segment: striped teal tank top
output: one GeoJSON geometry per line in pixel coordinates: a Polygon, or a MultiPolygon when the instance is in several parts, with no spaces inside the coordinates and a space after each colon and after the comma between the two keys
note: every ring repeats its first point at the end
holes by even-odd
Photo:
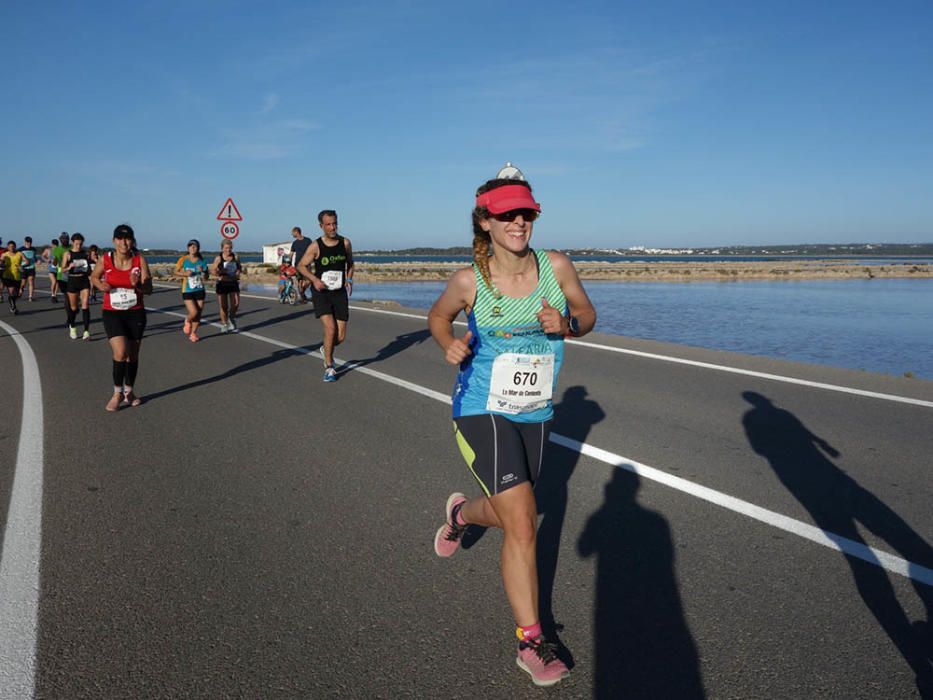
{"type": "Polygon", "coordinates": [[[538,285],[531,294],[523,298],[497,297],[486,285],[477,266],[473,265],[476,283],[476,298],[467,320],[472,333],[471,354],[461,365],[453,392],[453,417],[494,413],[518,422],[542,422],[553,417],[552,397],[556,390],[558,375],[563,360],[564,344],[562,335],[544,333],[536,316],[542,310],[542,298],[566,316],[567,310],[566,299],[556,279],[546,251],[533,251],[538,267],[538,285]]]}

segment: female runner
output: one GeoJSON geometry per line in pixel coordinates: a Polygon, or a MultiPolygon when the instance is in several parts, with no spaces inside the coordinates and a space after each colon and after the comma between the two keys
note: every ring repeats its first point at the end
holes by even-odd
{"type": "Polygon", "coordinates": [[[541,210],[519,170],[509,166],[478,189],[473,213],[474,265],[455,272],[428,314],[429,329],[450,363],[460,366],[453,394],[453,413],[456,441],[484,495],[469,499],[457,492],[447,498],[444,523],[435,535],[435,552],[444,558],[453,555],[468,524],[503,529],[501,570],[506,593],[517,625],[517,665],[530,674],[536,686],[549,686],[558,682],[570,672],[543,634],[539,618],[536,555],[537,514],[533,486],[538,477],[553,413],[552,398],[563,356],[564,336],[583,336],[595,327],[596,313],[569,258],[565,254],[529,248],[533,225],[541,210]],[[462,310],[467,314],[469,329],[462,338],[454,337],[452,323],[462,310]]]}
{"type": "Polygon", "coordinates": [[[70,248],[63,256],[61,266],[69,275],[66,283],[67,321],[70,339],[77,339],[75,324],[79,303],[82,313],[83,330],[82,340],[90,340],[90,313],[89,308],[90,286],[89,278],[90,274],[90,259],[87,251],[83,248],[84,238],[81,233],[75,233],[70,240],[70,248]]]}
{"type": "Polygon", "coordinates": [[[140,348],[146,324],[146,313],[143,303],[143,294],[152,294],[152,281],[146,260],[135,248],[135,235],[130,225],[122,224],[115,228],[113,236],[114,251],[104,255],[101,264],[97,265],[91,276],[92,285],[104,292],[102,308],[102,320],[112,350],[113,394],[106,406],[106,411],[117,411],[120,406],[137,406],[142,402],[135,394],[133,389],[138,370],[140,348]]]}
{"type": "Polygon", "coordinates": [[[47,264],[47,271],[50,282],[51,301],[56,303],[59,289],[58,278],[58,267],[55,258],[55,249],[59,244],[58,239],[52,239],[51,244],[45,249],[41,255],[41,259],[47,264]]]}
{"type": "MultiPolygon", "coordinates": [[[[100,260],[99,249],[95,243],[88,247],[88,253],[89,267],[92,274],[100,260]]],[[[97,303],[97,291],[96,287],[92,287],[91,290],[90,301],[97,303]]]]}
{"type": "Polygon", "coordinates": [[[203,259],[200,249],[199,241],[193,239],[188,242],[187,247],[188,254],[179,258],[176,265],[176,275],[183,277],[182,290],[182,297],[187,310],[187,315],[183,327],[183,332],[191,342],[197,342],[199,338],[197,332],[200,324],[205,302],[205,282],[209,275],[208,265],[203,259]]]}
{"type": "Polygon", "coordinates": [[[220,309],[221,333],[237,332],[236,318],[240,297],[239,278],[242,269],[239,258],[233,251],[233,242],[225,239],[221,245],[221,252],[215,258],[210,268],[210,272],[218,276],[216,288],[220,309]]]}
{"type": "Polygon", "coordinates": [[[19,252],[24,256],[24,263],[22,267],[23,275],[23,279],[20,290],[20,296],[26,294],[28,289],[28,301],[34,301],[35,285],[36,262],[38,256],[37,251],[32,244],[32,238],[29,236],[24,236],[24,246],[19,248],[19,252]]]}
{"type": "Polygon", "coordinates": [[[17,251],[15,240],[7,243],[6,250],[0,253],[0,264],[3,287],[6,288],[10,310],[14,315],[19,314],[16,301],[20,294],[23,274],[22,270],[25,259],[22,253],[17,251]]]}

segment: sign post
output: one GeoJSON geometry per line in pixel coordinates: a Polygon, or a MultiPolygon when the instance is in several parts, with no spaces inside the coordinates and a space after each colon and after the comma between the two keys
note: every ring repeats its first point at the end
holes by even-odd
{"type": "Polygon", "coordinates": [[[239,226],[235,223],[243,220],[242,216],[231,198],[228,197],[217,216],[216,219],[222,222],[220,230],[222,235],[225,239],[232,240],[236,238],[239,234],[239,226]]]}

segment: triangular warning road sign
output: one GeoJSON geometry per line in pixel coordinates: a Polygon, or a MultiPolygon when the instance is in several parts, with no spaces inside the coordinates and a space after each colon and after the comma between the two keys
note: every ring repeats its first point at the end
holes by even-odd
{"type": "Polygon", "coordinates": [[[243,221],[242,217],[232,199],[233,198],[228,198],[217,216],[217,220],[232,221],[243,221]]]}

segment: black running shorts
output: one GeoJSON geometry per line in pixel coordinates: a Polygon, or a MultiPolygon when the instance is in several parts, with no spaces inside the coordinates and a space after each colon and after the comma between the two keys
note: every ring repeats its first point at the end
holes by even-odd
{"type": "Polygon", "coordinates": [[[337,321],[348,321],[349,315],[349,305],[347,293],[345,289],[330,291],[318,291],[312,287],[312,300],[316,317],[320,318],[325,315],[333,315],[337,321]]]}
{"type": "Polygon", "coordinates": [[[196,291],[188,292],[183,292],[182,295],[183,300],[205,300],[206,296],[205,290],[201,289],[196,291]]]}
{"type": "Polygon", "coordinates": [[[456,440],[465,461],[486,495],[491,497],[521,483],[530,482],[533,486],[540,473],[544,449],[552,424],[551,420],[538,423],[519,423],[494,413],[454,418],[456,440]]]}
{"type": "Polygon", "coordinates": [[[122,311],[105,310],[101,312],[103,325],[108,339],[123,336],[135,341],[142,340],[146,325],[146,313],[145,309],[122,311]]]}
{"type": "Polygon", "coordinates": [[[238,281],[220,281],[216,283],[216,294],[222,294],[239,293],[240,289],[238,281]]]}
{"type": "Polygon", "coordinates": [[[88,277],[84,276],[69,276],[69,277],[66,283],[66,291],[69,293],[78,293],[82,290],[86,289],[90,289],[90,283],[88,277]]]}

